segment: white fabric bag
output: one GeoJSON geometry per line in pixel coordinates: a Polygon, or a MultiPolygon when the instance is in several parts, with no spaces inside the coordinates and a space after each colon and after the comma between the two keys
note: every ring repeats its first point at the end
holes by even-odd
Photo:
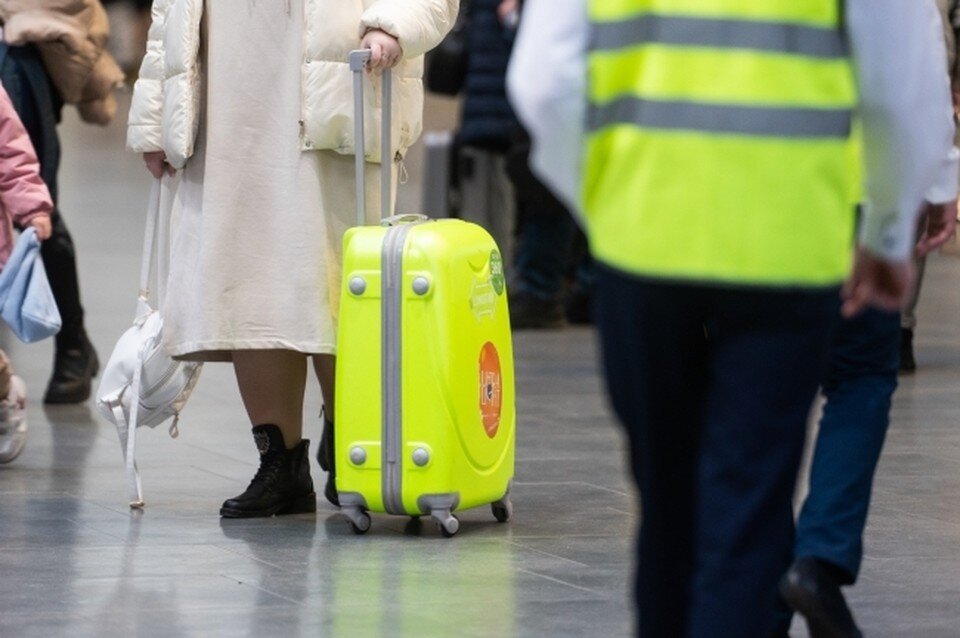
{"type": "Polygon", "coordinates": [[[156,180],[152,187],[144,243],[139,295],[133,325],[120,337],[102,374],[97,394],[97,407],[103,415],[117,427],[126,467],[131,508],[143,507],[141,484],[135,458],[136,426],[156,427],[171,418],[175,419],[170,428],[170,435],[176,438],[179,415],[197,382],[202,363],[177,362],[164,352],[162,344],[163,321],[158,311],[151,307],[149,300],[150,277],[154,259],[154,246],[164,187],[161,180],[156,180]]]}

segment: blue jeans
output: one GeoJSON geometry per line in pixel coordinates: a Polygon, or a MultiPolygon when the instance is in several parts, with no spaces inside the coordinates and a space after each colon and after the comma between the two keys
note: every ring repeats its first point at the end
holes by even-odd
{"type": "Polygon", "coordinates": [[[832,331],[839,316],[838,289],[786,291],[726,288],[643,281],[597,266],[596,317],[600,332],[606,376],[612,404],[628,435],[633,474],[638,485],[642,511],[635,590],[640,635],[646,638],[766,638],[782,630],[777,584],[793,557],[793,525],[792,498],[805,437],[808,413],[824,371],[832,331]]]}
{"type": "Polygon", "coordinates": [[[843,322],[833,340],[829,370],[822,385],[826,402],[819,426],[811,470],[809,493],[798,518],[795,556],[818,558],[841,568],[848,575],[847,583],[853,583],[858,575],[863,553],[862,538],[869,506],[873,478],[888,428],[891,399],[896,388],[899,350],[900,314],[870,310],[855,318],[843,322]]]}

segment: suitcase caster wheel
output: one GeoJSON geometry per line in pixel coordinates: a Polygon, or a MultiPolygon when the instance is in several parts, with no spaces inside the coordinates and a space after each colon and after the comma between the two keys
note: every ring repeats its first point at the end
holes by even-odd
{"type": "Polygon", "coordinates": [[[438,521],[438,527],[442,535],[446,538],[453,537],[458,531],[460,526],[459,521],[455,516],[452,515],[443,521],[438,521]]]}
{"type": "Polygon", "coordinates": [[[512,517],[512,504],[508,501],[501,501],[492,504],[491,508],[493,515],[498,522],[503,523],[507,522],[512,517]]]}
{"type": "Polygon", "coordinates": [[[371,527],[371,519],[369,515],[364,512],[355,519],[350,521],[351,527],[353,531],[356,535],[362,535],[367,533],[371,527]]]}

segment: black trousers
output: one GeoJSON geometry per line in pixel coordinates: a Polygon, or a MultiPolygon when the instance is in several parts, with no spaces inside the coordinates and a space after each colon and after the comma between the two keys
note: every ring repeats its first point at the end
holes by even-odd
{"type": "Polygon", "coordinates": [[[59,122],[62,105],[59,95],[52,85],[37,51],[33,46],[13,47],[0,43],[0,78],[28,132],[39,159],[42,178],[50,190],[55,206],[52,218],[52,236],[42,244],[41,255],[62,320],[62,328],[56,339],[57,349],[78,347],[83,337],[84,312],[81,303],[74,243],[58,208],[58,185],[57,178],[61,154],[60,143],[56,128],[59,122]]]}
{"type": "Polygon", "coordinates": [[[633,473],[640,491],[641,511],[635,591],[641,637],[648,638],[765,638],[785,634],[777,585],[794,555],[792,498],[802,452],[808,414],[826,363],[830,337],[839,317],[839,294],[837,289],[790,291],[726,288],[644,281],[600,267],[597,276],[597,321],[612,404],[629,437],[633,473]]]}

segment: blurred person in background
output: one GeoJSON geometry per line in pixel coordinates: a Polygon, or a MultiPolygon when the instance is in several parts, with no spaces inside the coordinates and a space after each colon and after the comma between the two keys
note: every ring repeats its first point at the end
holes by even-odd
{"type": "MultiPolygon", "coordinates": [[[[114,116],[117,107],[113,92],[123,78],[122,72],[105,49],[109,33],[106,14],[99,0],[0,0],[0,19],[3,23],[3,40],[0,44],[0,78],[28,132],[40,162],[40,173],[49,190],[55,205],[58,200],[58,173],[61,149],[57,128],[63,104],[74,104],[84,122],[107,125],[114,116]]],[[[44,396],[44,402],[50,404],[79,403],[89,398],[92,378],[98,373],[99,361],[85,330],[74,243],[58,208],[52,213],[53,235],[42,245],[41,254],[63,322],[61,332],[56,336],[53,372],[44,396]]]]}
{"type": "Polygon", "coordinates": [[[145,51],[148,32],[151,20],[150,15],[152,0],[102,0],[107,10],[111,27],[110,52],[120,65],[126,74],[131,85],[134,81],[145,51]]]}
{"type": "MultiPolygon", "coordinates": [[[[899,372],[909,374],[916,370],[916,362],[913,344],[914,334],[917,323],[916,311],[918,304],[925,271],[926,254],[918,253],[915,259],[916,278],[908,296],[908,300],[902,312],[901,323],[899,357],[899,372]]],[[[953,0],[936,0],[942,16],[944,37],[948,58],[948,69],[950,73],[954,108],[958,109],[958,86],[960,86],[960,69],[957,58],[957,32],[960,15],[957,2],[953,0]]],[[[921,217],[920,231],[922,234],[927,213],[925,210],[921,217]]],[[[954,177],[960,179],[960,175],[954,177]]]]}
{"type": "Polygon", "coordinates": [[[932,176],[948,154],[952,124],[943,55],[932,34],[940,28],[933,4],[890,0],[814,0],[796,4],[769,0],[717,0],[707,8],[678,0],[529,0],[507,81],[513,102],[533,139],[533,168],[585,219],[590,246],[597,263],[597,318],[608,386],[614,409],[626,428],[641,510],[635,592],[640,636],[705,638],[787,636],[777,587],[793,556],[793,496],[810,407],[823,374],[839,312],[852,317],[869,306],[895,311],[903,301],[910,282],[914,224],[932,176]],[[855,204],[859,199],[862,158],[867,204],[854,254],[855,204]],[[862,122],[862,154],[852,133],[855,113],[862,122]]]}
{"type": "Polygon", "coordinates": [[[463,3],[466,62],[460,127],[456,142],[459,158],[458,176],[462,196],[460,208],[464,217],[488,227],[506,253],[514,258],[508,264],[511,326],[515,329],[550,329],[566,326],[565,305],[569,302],[576,323],[589,322],[588,301],[592,286],[588,256],[574,250],[578,230],[568,210],[529,169],[529,138],[519,123],[507,99],[505,85],[506,71],[523,5],[520,0],[471,0],[463,3]],[[472,195],[476,188],[488,190],[482,197],[472,195]],[[482,177],[487,179],[471,187],[468,181],[482,177]],[[473,210],[485,204],[490,208],[485,211],[473,210]]]}
{"type": "MultiPolygon", "coordinates": [[[[40,242],[47,240],[51,235],[53,205],[48,189],[39,175],[39,165],[28,136],[5,90],[0,85],[0,272],[4,268],[14,247],[14,224],[22,228],[33,227],[40,242]]],[[[26,442],[28,427],[26,417],[26,387],[22,379],[14,374],[12,364],[4,351],[0,349],[0,463],[12,462],[21,452],[26,442]]]]}
{"type": "MultiPolygon", "coordinates": [[[[794,561],[781,584],[781,592],[792,609],[804,615],[813,638],[834,636],[856,638],[861,635],[840,588],[856,582],[863,556],[863,534],[868,514],[872,484],[890,420],[891,399],[896,388],[900,348],[901,312],[870,309],[841,323],[832,342],[829,368],[821,386],[825,401],[817,432],[809,479],[809,489],[797,522],[794,561]]],[[[915,250],[919,278],[926,255],[942,246],[956,231],[959,152],[955,146],[931,175],[920,218],[921,234],[915,250]]],[[[947,46],[951,70],[954,57],[955,40],[931,31],[930,37],[947,46]]],[[[951,35],[947,1],[937,0],[946,31],[951,35]]],[[[915,306],[919,280],[911,289],[915,306]]],[[[951,142],[956,131],[949,131],[951,142]]]]}

